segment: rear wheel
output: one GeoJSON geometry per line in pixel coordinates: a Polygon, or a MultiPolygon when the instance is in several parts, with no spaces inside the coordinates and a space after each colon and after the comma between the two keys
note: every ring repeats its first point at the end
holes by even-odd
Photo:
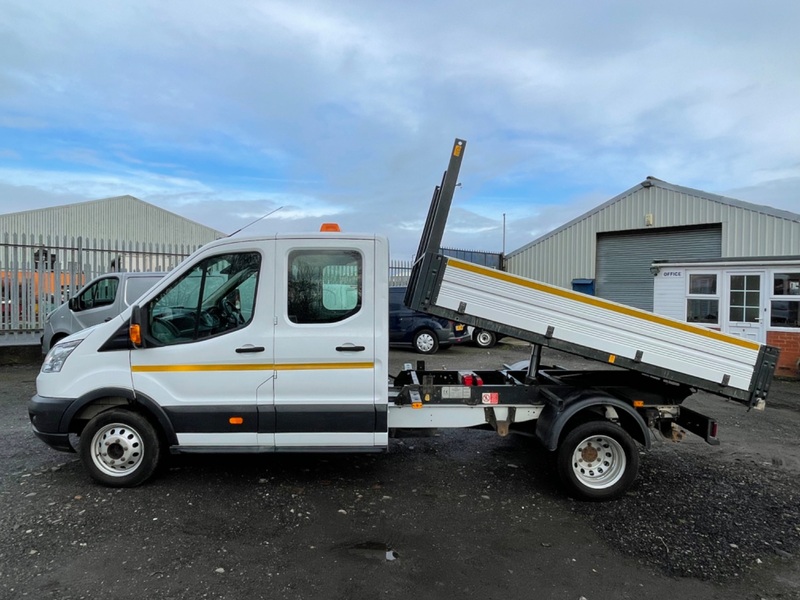
{"type": "Polygon", "coordinates": [[[434,332],[428,329],[423,329],[416,333],[413,340],[413,345],[416,352],[423,354],[433,354],[438,350],[439,346],[438,338],[434,332]]]}
{"type": "Polygon", "coordinates": [[[113,409],[101,413],[92,419],[82,431],[79,449],[80,457],[91,477],[102,484],[114,487],[133,487],[145,482],[156,470],[161,454],[161,446],[156,430],[148,420],[138,413],[123,409],[113,409]]]}
{"type": "Polygon", "coordinates": [[[639,454],[634,440],[619,425],[606,421],[592,421],[578,426],[566,435],[557,450],[556,459],[557,470],[562,481],[575,496],[589,500],[608,500],[616,498],[625,493],[637,476],[639,463],[639,454]]]}
{"type": "Polygon", "coordinates": [[[492,348],[496,343],[496,336],[493,332],[485,330],[480,329],[474,333],[473,338],[477,346],[484,348],[492,348]]]}

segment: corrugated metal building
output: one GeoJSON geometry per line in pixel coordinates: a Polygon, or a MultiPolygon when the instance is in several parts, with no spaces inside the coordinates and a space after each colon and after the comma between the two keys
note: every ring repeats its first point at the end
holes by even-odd
{"type": "Polygon", "coordinates": [[[800,254],[800,215],[671,184],[649,176],[645,181],[559,228],[508,254],[505,268],[512,273],[569,288],[576,279],[593,282],[595,293],[599,296],[648,310],[653,310],[653,276],[650,269],[654,261],[709,260],[725,257],[774,257],[800,254]]]}
{"type": "Polygon", "coordinates": [[[155,206],[129,195],[0,215],[0,233],[32,234],[47,236],[70,236],[103,239],[136,241],[142,243],[203,244],[225,236],[225,234],[155,206]]]}
{"type": "Polygon", "coordinates": [[[0,263],[6,268],[12,261],[60,262],[75,261],[75,250],[101,253],[106,265],[95,265],[89,270],[166,270],[174,266],[177,257],[185,256],[199,246],[224,236],[224,233],[185,218],[131,196],[116,197],[0,215],[0,242],[7,250],[0,254],[0,263]],[[13,255],[8,254],[8,248],[15,248],[13,255]]]}

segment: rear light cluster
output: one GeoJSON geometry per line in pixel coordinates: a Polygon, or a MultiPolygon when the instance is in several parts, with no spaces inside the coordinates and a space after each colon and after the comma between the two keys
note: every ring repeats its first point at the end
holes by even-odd
{"type": "Polygon", "coordinates": [[[468,386],[482,386],[483,384],[482,378],[478,375],[471,372],[461,373],[461,381],[463,385],[468,386]]]}

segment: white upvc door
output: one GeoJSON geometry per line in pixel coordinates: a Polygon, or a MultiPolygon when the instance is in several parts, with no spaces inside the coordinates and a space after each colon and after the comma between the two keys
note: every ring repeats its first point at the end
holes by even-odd
{"type": "Polygon", "coordinates": [[[766,343],[767,295],[765,287],[766,283],[765,271],[742,272],[727,272],[725,276],[727,309],[724,313],[724,331],[760,343],[766,343]]]}

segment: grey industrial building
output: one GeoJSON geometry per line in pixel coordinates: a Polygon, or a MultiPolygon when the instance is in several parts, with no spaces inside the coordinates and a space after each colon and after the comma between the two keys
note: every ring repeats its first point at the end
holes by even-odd
{"type": "Polygon", "coordinates": [[[648,176],[644,181],[588,212],[507,255],[504,268],[512,273],[568,288],[578,283],[598,296],[648,310],[653,310],[653,275],[650,269],[654,261],[711,260],[725,258],[800,256],[800,215],[668,183],[648,176]]]}
{"type": "Polygon", "coordinates": [[[0,215],[0,242],[6,250],[0,254],[0,265],[8,269],[14,261],[24,264],[33,260],[61,263],[62,269],[75,260],[78,252],[81,269],[96,272],[112,270],[169,270],[179,260],[201,245],[225,236],[224,233],[182,217],[129,195],[121,196],[0,215]],[[92,265],[86,269],[86,260],[92,265]]]}
{"type": "Polygon", "coordinates": [[[777,347],[781,350],[777,374],[794,377],[800,375],[800,215],[679,186],[649,176],[644,182],[506,256],[506,269],[512,273],[587,293],[777,347]]]}
{"type": "Polygon", "coordinates": [[[124,240],[147,244],[200,245],[225,236],[224,233],[185,218],[129,195],[115,197],[5,214],[0,214],[0,234],[37,236],[56,238],[80,237],[99,240],[124,240]]]}

